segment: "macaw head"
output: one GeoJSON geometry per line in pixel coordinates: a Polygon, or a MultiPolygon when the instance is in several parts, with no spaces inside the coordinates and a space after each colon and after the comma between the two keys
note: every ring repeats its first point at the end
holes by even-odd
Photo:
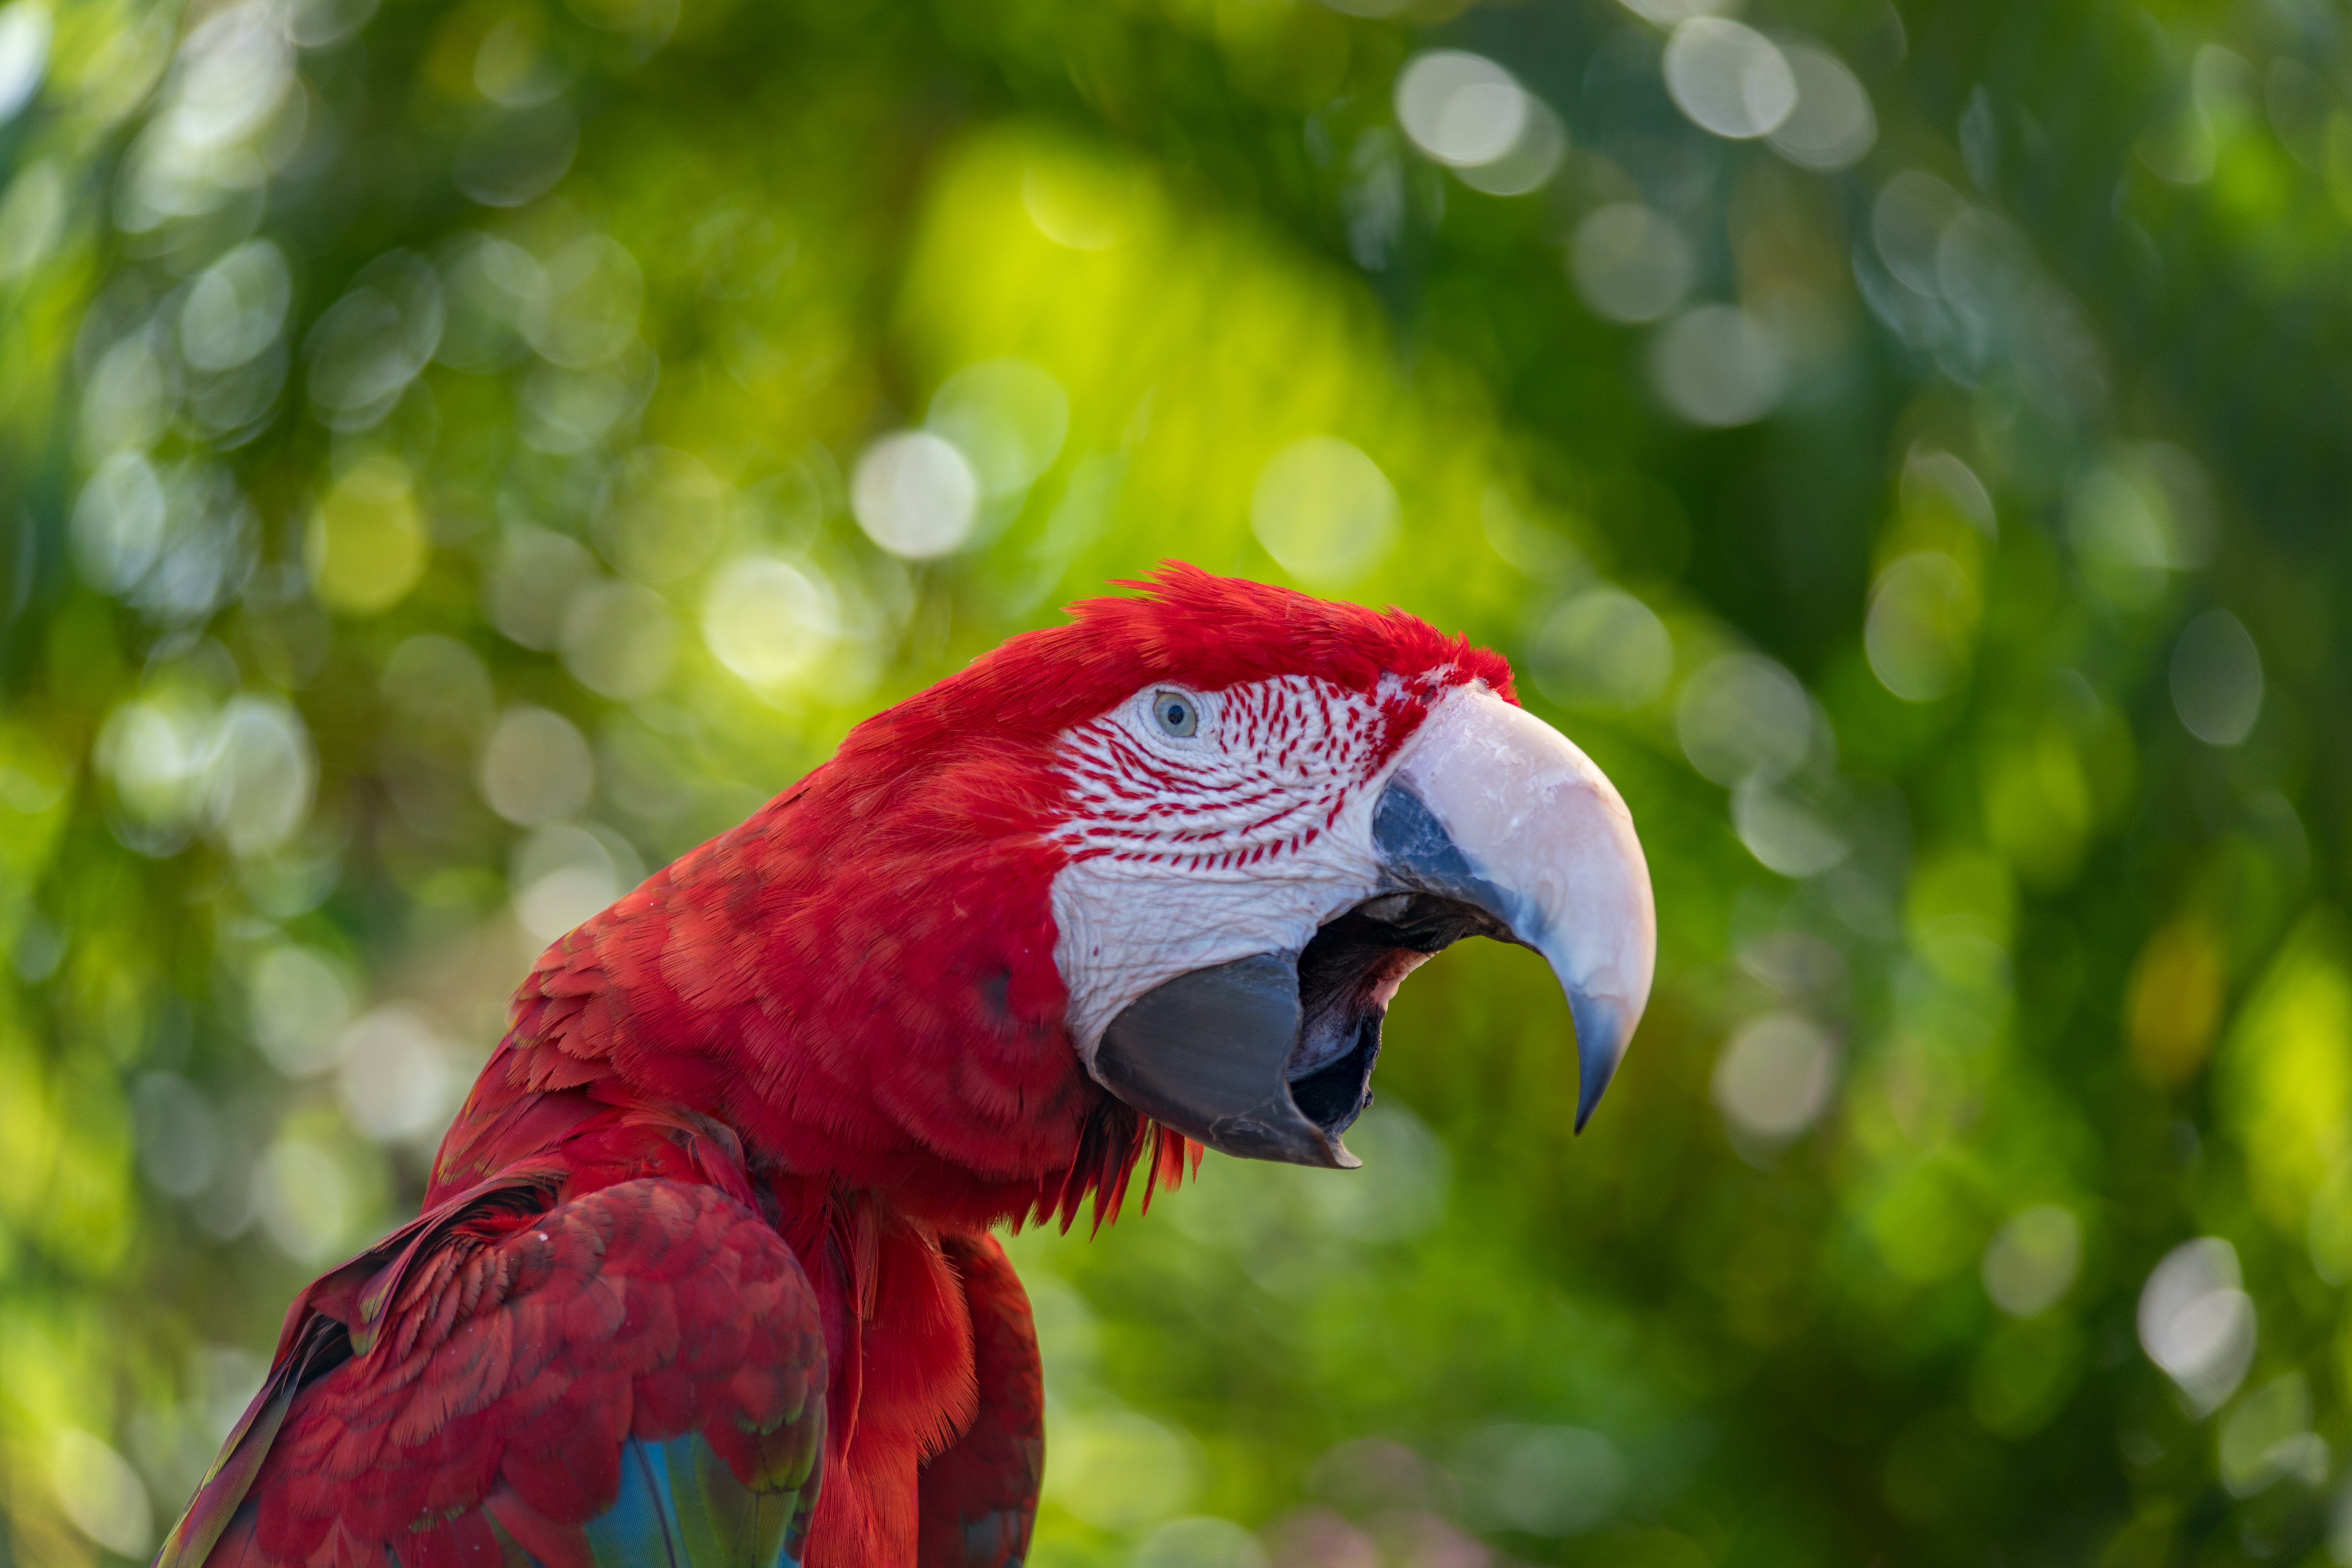
{"type": "MultiPolygon", "coordinates": [[[[1076,605],[1071,624],[1022,636],[853,736],[847,752],[914,754],[980,726],[1039,807],[1008,828],[1034,840],[1045,900],[1066,1038],[1096,1083],[1148,1120],[1229,1154],[1333,1167],[1356,1165],[1340,1136],[1367,1104],[1385,1009],[1405,975],[1454,941],[1481,934],[1540,953],[1568,993],[1580,1062],[1580,1130],[1611,1079],[1646,1004],[1654,962],[1654,910],[1646,865],[1623,800],[1575,743],[1516,704],[1507,661],[1413,619],[1171,565],[1128,596],[1076,605]]],[[[951,793],[967,802],[988,792],[969,784],[951,793]]]]}
{"type": "Polygon", "coordinates": [[[1057,1212],[1066,1225],[1090,1193],[1100,1222],[1147,1152],[1151,1182],[1180,1180],[1188,1140],[1235,1155],[1341,1168],[1357,1163],[1341,1137],[1367,1103],[1386,1006],[1408,973],[1455,940],[1479,934],[1533,948],[1567,988],[1580,1071],[1580,1128],[1611,1078],[1648,998],[1655,922],[1646,867],[1622,800],[1574,743],[1515,705],[1507,662],[1416,620],[1171,565],[1125,596],[1080,603],[1067,624],[1020,636],[851,731],[834,759],[550,948],[519,994],[511,1026],[441,1150],[433,1192],[445,1196],[558,1138],[601,1106],[680,1107],[728,1130],[769,1165],[820,1182],[888,1188],[909,1208],[972,1223],[1057,1212]]]}

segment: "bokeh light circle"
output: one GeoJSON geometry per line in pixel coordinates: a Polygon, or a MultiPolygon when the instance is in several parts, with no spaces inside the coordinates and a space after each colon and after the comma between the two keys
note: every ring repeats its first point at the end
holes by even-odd
{"type": "Polygon", "coordinates": [[[1719,136],[1738,140],[1760,138],[1778,129],[1797,110],[1799,84],[1787,58],[1769,38],[1745,25],[1717,16],[1693,16],[1676,26],[1665,47],[1662,65],[1670,97],[1693,122],[1719,136]]]}
{"type": "Polygon", "coordinates": [[[1645,603],[1621,589],[1601,584],[1570,597],[1547,618],[1534,643],[1530,662],[1537,684],[1546,696],[1564,705],[1630,710],[1647,704],[1665,688],[1674,669],[1674,643],[1665,625],[1645,603]]]}
{"type": "Polygon", "coordinates": [[[1059,382],[1047,371],[1026,360],[1007,357],[970,365],[949,377],[935,393],[925,419],[925,428],[950,441],[971,466],[984,497],[992,500],[1019,494],[1050,468],[1062,448],[1069,426],[1069,402],[1059,382]]]}
{"type": "Polygon", "coordinates": [[[0,125],[9,121],[31,100],[47,69],[53,30],[48,6],[37,0],[16,0],[0,9],[0,125]]]}
{"type": "Polygon", "coordinates": [[[2177,642],[2169,671],[2172,700],[2181,722],[2198,739],[2219,748],[2241,744],[2252,731],[2263,705],[2264,679],[2261,655],[2244,625],[2228,611],[2215,608],[2191,621],[2177,642]]]}
{"type": "Polygon", "coordinates": [[[753,555],[730,563],[717,574],[703,604],[702,619],[705,639],[715,658],[743,680],[763,690],[792,685],[818,667],[839,632],[838,615],[830,589],[803,567],[774,557],[753,555]]]}
{"type": "Polygon", "coordinates": [[[2082,1249],[2082,1226],[2070,1210],[2054,1204],[2040,1204],[2022,1209],[2005,1221],[1986,1248],[1980,1271],[1989,1299],[2004,1313],[2020,1318],[2036,1317],[2057,1304],[2072,1289],[2079,1271],[2082,1249]]]}
{"type": "Polygon", "coordinates": [[[495,725],[484,751],[478,774],[485,799],[499,816],[520,826],[536,826],[576,815],[588,802],[593,788],[593,766],[586,742],[569,720],[547,709],[520,704],[507,710],[495,725]]]}
{"type": "Polygon", "coordinates": [[[290,275],[283,253],[268,240],[252,240],[233,249],[193,279],[179,315],[178,338],[182,358],[194,369],[218,373],[244,364],[264,351],[277,338],[287,313],[291,293],[290,275]]]}
{"type": "Polygon", "coordinates": [[[2140,1342],[2146,1353],[2177,1384],[2197,1415],[2211,1412],[2234,1394],[2252,1363],[2258,1332],[2252,1300],[2245,1293],[2237,1252],[2227,1239],[2206,1236],[2177,1246],[2152,1270],[2141,1292],[2137,1317],[2140,1342]]]}
{"type": "Polygon", "coordinates": [[[1906,555],[1887,567],[1874,585],[1864,626],[1864,647],[1870,667],[1887,689],[1908,702],[1928,702],[1948,694],[1959,685],[1969,662],[1977,610],[1977,594],[1968,576],[1949,555],[1929,551],[1906,555]]]}
{"type": "Polygon", "coordinates": [[[1440,49],[1414,56],[1399,74],[1393,95],[1398,121],[1415,147],[1434,161],[1454,167],[1475,167],[1494,163],[1510,153],[1528,125],[1530,101],[1511,73],[1485,57],[1459,50],[1440,49]]]}
{"type": "Polygon", "coordinates": [[[1250,513],[1254,534],[1283,569],[1303,584],[1320,588],[1342,587],[1359,580],[1391,552],[1400,533],[1400,503],[1394,488],[1372,459],[1352,444],[1333,436],[1313,436],[1293,443],[1276,454],[1261,470],[1253,493],[1250,513]]]}
{"type": "Polygon", "coordinates": [[[1720,1058],[1711,1084],[1714,1100],[1735,1131],[1768,1143],[1786,1142],[1810,1128],[1827,1106],[1835,1078],[1835,1044],[1817,1024],[1798,1014],[1778,1013],[1750,1021],[1732,1036],[1720,1058]]]}
{"type": "Polygon", "coordinates": [[[1668,217],[1640,203],[1615,203],[1598,208],[1580,222],[1570,245],[1570,272],[1581,298],[1599,316],[1623,323],[1645,322],[1664,317],[1682,302],[1695,279],[1695,258],[1686,238],[1668,217]]]}
{"type": "Polygon", "coordinates": [[[1754,423],[1776,408],[1787,385],[1787,371],[1780,351],[1762,326],[1737,306],[1716,304],[1696,308],[1665,325],[1652,343],[1649,362],[1653,383],[1665,405],[1692,424],[1706,427],[1728,427],[1754,423]]]}
{"type": "Polygon", "coordinates": [[[1827,172],[1849,167],[1868,153],[1877,139],[1877,121],[1866,89],[1843,61],[1824,48],[1810,44],[1786,43],[1780,46],[1795,87],[1795,104],[1784,120],[1768,132],[1770,146],[1782,156],[1802,167],[1827,172]]]}
{"type": "Polygon", "coordinates": [[[1796,678],[1778,662],[1758,654],[1736,653],[1718,658],[1699,668],[1685,683],[1677,705],[1677,733],[1693,768],[1717,784],[1730,786],[1753,779],[1774,783],[1797,770],[1811,749],[1813,715],[1811,699],[1796,678]]]}
{"type": "Polygon", "coordinates": [[[929,560],[953,552],[970,539],[978,521],[982,486],[971,462],[951,441],[928,431],[905,431],[883,437],[869,447],[857,461],[851,486],[852,510],[861,527],[875,542],[893,554],[910,560],[929,560]]]}

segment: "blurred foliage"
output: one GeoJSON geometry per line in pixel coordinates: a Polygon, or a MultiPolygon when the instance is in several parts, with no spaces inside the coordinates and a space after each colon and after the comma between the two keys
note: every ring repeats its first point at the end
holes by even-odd
{"type": "Polygon", "coordinates": [[[1567,1016],[1525,953],[1461,949],[1406,987],[1355,1178],[1229,1163],[1098,1237],[1018,1237],[1049,1356],[1051,1477],[1037,1562],[1233,1565],[2352,1562],[2352,934],[2333,907],[2352,797],[2352,652],[2341,629],[2352,384],[2352,42],[2334,5],[1864,0],[12,0],[0,6],[0,1563],[72,1565],[148,1552],[256,1383],[285,1300],[319,1268],[413,1210],[427,1154],[539,945],[814,765],[856,719],[1163,556],[1411,609],[1507,650],[1528,695],[1621,782],[1653,857],[1665,952],[1653,1013],[1594,1130],[1573,1142],[1567,1016]]]}

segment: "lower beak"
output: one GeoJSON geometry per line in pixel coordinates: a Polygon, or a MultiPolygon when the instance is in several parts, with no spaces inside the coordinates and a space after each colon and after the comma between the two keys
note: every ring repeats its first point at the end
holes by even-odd
{"type": "Polygon", "coordinates": [[[1095,1056],[1095,1072],[1115,1094],[1153,1120],[1231,1155],[1339,1168],[1359,1165],[1339,1137],[1367,1104],[1386,1005],[1406,973],[1453,942],[1477,933],[1512,942],[1541,952],[1566,990],[1578,1038],[1580,1131],[1612,1079],[1646,1003],[1654,966],[1655,913],[1645,860],[1622,797],[1583,752],[1555,730],[1479,686],[1450,692],[1408,742],[1371,815],[1371,834],[1382,877],[1361,901],[1322,927],[1301,952],[1267,952],[1174,977],[1138,999],[1109,1023],[1095,1056]]]}

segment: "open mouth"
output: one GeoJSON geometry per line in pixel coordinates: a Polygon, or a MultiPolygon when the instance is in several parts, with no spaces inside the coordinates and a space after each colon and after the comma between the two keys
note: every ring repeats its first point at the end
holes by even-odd
{"type": "Polygon", "coordinates": [[[1297,1044],[1282,1071],[1289,1095],[1299,1114],[1335,1142],[1371,1102],[1370,1080],[1377,1060],[1387,1006],[1407,973],[1435,954],[1468,935],[1512,939],[1501,921],[1475,905],[1433,894],[1396,892],[1369,900],[1322,926],[1297,958],[1297,972],[1302,1018],[1297,1044]]]}
{"type": "Polygon", "coordinates": [[[1516,940],[1503,921],[1477,906],[1444,895],[1412,890],[1370,898],[1321,927],[1300,953],[1265,952],[1174,976],[1131,1003],[1107,1026],[1093,1061],[1097,1077],[1127,1103],[1173,1130],[1232,1155],[1338,1168],[1359,1164],[1339,1136],[1367,1106],[1387,1005],[1406,973],[1465,935],[1484,934],[1516,940]]]}

